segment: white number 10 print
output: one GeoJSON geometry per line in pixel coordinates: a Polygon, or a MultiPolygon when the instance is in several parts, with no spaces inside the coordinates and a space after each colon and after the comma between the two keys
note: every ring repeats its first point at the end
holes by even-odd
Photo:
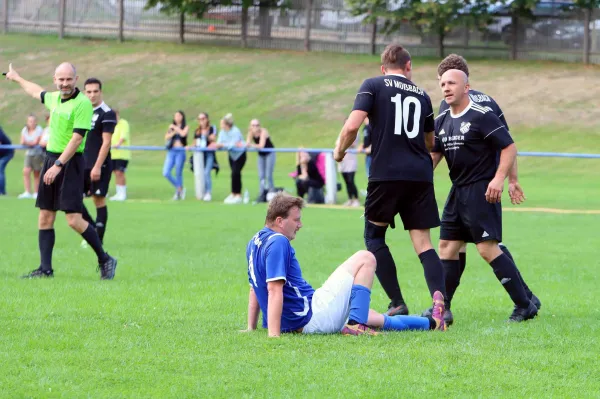
{"type": "Polygon", "coordinates": [[[391,101],[396,104],[395,111],[395,127],[394,134],[401,135],[403,130],[410,139],[415,138],[419,132],[421,112],[421,104],[415,97],[411,96],[406,97],[403,102],[401,94],[396,94],[396,96],[392,97],[391,101]],[[408,123],[410,115],[410,105],[414,103],[413,118],[413,124],[411,130],[408,129],[408,123]]]}

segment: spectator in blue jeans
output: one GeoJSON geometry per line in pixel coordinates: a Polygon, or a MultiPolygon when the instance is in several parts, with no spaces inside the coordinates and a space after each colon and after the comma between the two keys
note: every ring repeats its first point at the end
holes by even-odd
{"type": "Polygon", "coordinates": [[[221,129],[216,143],[212,145],[212,148],[228,148],[229,162],[231,169],[231,194],[223,202],[227,204],[238,204],[243,202],[241,195],[242,186],[241,173],[246,161],[246,152],[244,139],[241,132],[238,127],[234,125],[233,115],[229,113],[221,120],[221,129]]]}
{"type": "Polygon", "coordinates": [[[183,185],[183,170],[186,158],[185,148],[187,145],[187,136],[189,128],[186,124],[186,119],[183,111],[177,111],[174,116],[173,122],[169,127],[165,137],[167,148],[168,150],[163,169],[163,176],[175,187],[176,191],[173,200],[184,200],[186,191],[183,185]],[[175,179],[171,173],[173,168],[175,168],[175,179]]]}
{"type": "MultiPolygon", "coordinates": [[[[6,189],[5,170],[8,163],[14,156],[14,150],[10,149],[0,149],[0,196],[6,195],[6,189]]],[[[11,145],[12,143],[0,126],[0,145],[11,145]]]]}
{"type": "MultiPolygon", "coordinates": [[[[198,127],[195,131],[194,136],[195,140],[199,138],[203,141],[203,145],[207,147],[216,142],[217,131],[216,126],[211,125],[207,112],[203,112],[198,115],[198,127]]],[[[206,151],[204,154],[204,171],[205,193],[203,199],[205,201],[212,201],[212,185],[211,172],[215,165],[216,156],[215,151],[206,151]]]]}
{"type": "MultiPolygon", "coordinates": [[[[258,151],[258,162],[259,186],[259,194],[256,202],[267,202],[266,198],[269,191],[274,188],[273,174],[275,165],[276,156],[276,152],[258,151]]],[[[250,125],[247,137],[246,146],[259,149],[268,148],[274,148],[269,132],[265,128],[261,127],[259,119],[253,119],[250,123],[250,125]]]]}

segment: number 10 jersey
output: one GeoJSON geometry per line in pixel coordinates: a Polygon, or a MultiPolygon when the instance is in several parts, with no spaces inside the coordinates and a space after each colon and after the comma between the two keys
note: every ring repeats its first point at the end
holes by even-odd
{"type": "Polygon", "coordinates": [[[434,115],[431,100],[425,91],[417,86],[403,75],[389,74],[368,79],[363,82],[356,96],[353,109],[367,112],[371,129],[371,138],[372,146],[371,150],[372,160],[369,177],[369,181],[394,181],[401,180],[410,181],[433,182],[433,167],[431,157],[425,143],[425,133],[434,132],[434,115]]]}

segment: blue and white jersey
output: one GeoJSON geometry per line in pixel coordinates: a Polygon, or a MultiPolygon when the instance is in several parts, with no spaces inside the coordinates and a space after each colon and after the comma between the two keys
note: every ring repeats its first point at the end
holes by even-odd
{"type": "Polygon", "coordinates": [[[267,318],[268,294],[267,285],[268,281],[284,280],[283,295],[283,304],[281,326],[281,332],[290,332],[304,327],[310,320],[312,316],[311,303],[314,289],[303,279],[299,263],[295,256],[295,252],[287,238],[283,235],[265,227],[256,234],[247,245],[248,276],[249,282],[255,292],[263,317],[263,327],[267,328],[267,318]]]}

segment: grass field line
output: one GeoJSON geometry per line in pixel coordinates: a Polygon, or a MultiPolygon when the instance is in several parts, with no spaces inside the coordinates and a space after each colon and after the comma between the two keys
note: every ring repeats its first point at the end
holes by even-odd
{"type": "MultiPolygon", "coordinates": [[[[503,208],[503,211],[508,212],[535,212],[542,213],[565,214],[585,214],[600,215],[600,210],[569,209],[550,208],[542,207],[512,207],[510,208],[503,208]]],[[[309,204],[306,206],[310,207],[327,209],[348,210],[357,210],[362,208],[351,207],[342,205],[320,204],[309,204]]],[[[127,202],[140,203],[164,203],[173,202],[173,200],[145,199],[128,199],[127,202]]]]}

